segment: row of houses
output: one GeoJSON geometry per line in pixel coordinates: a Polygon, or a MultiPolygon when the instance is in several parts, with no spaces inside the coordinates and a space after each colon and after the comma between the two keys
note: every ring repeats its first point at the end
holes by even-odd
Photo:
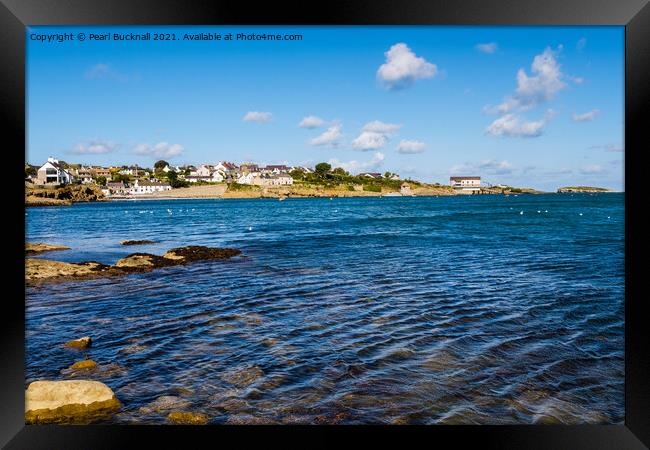
{"type": "Polygon", "coordinates": [[[105,196],[117,196],[140,195],[150,194],[156,192],[166,191],[172,189],[171,185],[167,182],[162,182],[158,181],[137,179],[133,183],[115,182],[107,182],[105,186],[101,188],[105,196]]]}
{"type": "Polygon", "coordinates": [[[134,166],[125,168],[117,167],[112,167],[108,168],[95,166],[66,167],[57,159],[49,157],[46,163],[41,166],[37,169],[35,177],[29,176],[26,179],[40,185],[57,185],[68,184],[77,181],[86,184],[95,183],[95,180],[99,177],[110,179],[113,173],[118,173],[126,175],[145,177],[151,176],[151,172],[134,166]]]}
{"type": "MultiPolygon", "coordinates": [[[[293,179],[289,174],[292,170],[299,169],[306,173],[312,173],[310,168],[282,165],[270,165],[262,166],[252,163],[244,163],[239,166],[231,162],[223,161],[215,165],[203,164],[197,168],[189,172],[189,175],[179,175],[180,178],[191,183],[202,182],[235,182],[241,184],[267,186],[293,185],[293,179]]],[[[167,172],[171,170],[168,165],[163,170],[167,172]]]]}
{"type": "MultiPolygon", "coordinates": [[[[139,195],[172,189],[169,183],[147,178],[153,175],[148,171],[137,166],[104,168],[100,167],[81,167],[74,169],[65,168],[57,159],[50,157],[38,170],[34,182],[41,185],[58,185],[71,183],[77,181],[84,183],[94,183],[97,177],[105,177],[109,180],[113,172],[145,179],[136,179],[134,183],[108,182],[104,190],[106,195],[139,195]]],[[[235,182],[240,184],[264,186],[287,186],[293,184],[293,179],[289,173],[297,169],[310,174],[312,169],[306,167],[279,165],[267,165],[262,167],[252,163],[244,163],[239,166],[231,162],[223,161],[215,165],[203,164],[196,168],[192,166],[178,166],[174,167],[166,166],[162,170],[167,173],[173,170],[178,173],[180,178],[192,183],[201,181],[206,182],[235,182]]],[[[451,176],[449,186],[463,193],[476,193],[481,191],[481,176],[451,176]]],[[[357,175],[373,179],[382,178],[381,173],[365,172],[357,175]]],[[[393,174],[390,178],[395,180],[400,179],[398,175],[393,174]]]]}

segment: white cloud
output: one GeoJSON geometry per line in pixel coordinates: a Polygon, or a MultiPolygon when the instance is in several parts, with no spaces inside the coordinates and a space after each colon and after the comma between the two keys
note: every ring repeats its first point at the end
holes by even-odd
{"type": "Polygon", "coordinates": [[[252,121],[260,123],[264,123],[269,122],[272,118],[272,113],[268,112],[253,111],[249,111],[243,116],[242,120],[247,122],[252,121]]]}
{"type": "Polygon", "coordinates": [[[310,129],[317,128],[323,125],[325,122],[324,120],[318,117],[311,115],[310,116],[304,117],[298,126],[301,128],[305,128],[310,129]]]}
{"type": "Polygon", "coordinates": [[[556,93],[567,86],[562,80],[564,76],[556,59],[556,53],[547,47],[544,52],[534,57],[531,67],[531,71],[534,75],[528,76],[523,68],[517,72],[517,87],[514,93],[510,96],[502,103],[493,107],[487,107],[486,111],[492,113],[507,113],[516,110],[526,111],[531,109],[542,103],[553,99],[556,93]]]}
{"type": "Polygon", "coordinates": [[[426,144],[423,142],[415,140],[401,140],[397,147],[397,152],[403,154],[412,154],[421,153],[426,149],[426,144]]]}
{"type": "Polygon", "coordinates": [[[402,127],[402,125],[398,124],[383,123],[383,122],[376,120],[363,125],[365,126],[361,129],[364,131],[380,133],[385,134],[390,134],[394,133],[402,127]]]}
{"type": "Polygon", "coordinates": [[[588,165],[584,167],[580,170],[581,173],[585,175],[589,175],[602,173],[604,171],[601,165],[593,164],[592,165],[588,165]]]}
{"type": "Polygon", "coordinates": [[[524,122],[520,116],[513,114],[507,114],[497,119],[485,129],[486,134],[494,136],[513,137],[537,137],[541,135],[546,124],[555,114],[552,110],[549,110],[544,118],[537,121],[524,122]]]}
{"type": "Polygon", "coordinates": [[[332,165],[333,168],[340,167],[349,172],[355,174],[376,169],[382,165],[385,158],[384,154],[380,152],[375,152],[371,160],[364,162],[359,162],[355,160],[350,161],[346,162],[342,162],[335,158],[329,160],[328,163],[332,165]]]}
{"type": "Polygon", "coordinates": [[[427,62],[423,57],[417,57],[409,47],[404,43],[397,43],[390,48],[385,54],[386,62],[380,66],[377,72],[377,78],[389,89],[397,89],[409,86],[417,80],[422,79],[431,78],[435,76],[437,72],[437,65],[427,62]]]}
{"type": "Polygon", "coordinates": [[[498,47],[497,43],[492,42],[490,43],[477,44],[475,47],[478,51],[488,54],[492,54],[495,53],[498,48],[498,47]]]}
{"type": "Polygon", "coordinates": [[[587,43],[587,39],[583,37],[582,38],[578,40],[576,44],[576,48],[579,50],[581,50],[585,47],[587,43]]]}
{"type": "Polygon", "coordinates": [[[98,140],[92,140],[94,141],[85,142],[76,144],[74,148],[71,151],[71,153],[76,154],[103,154],[110,153],[117,150],[119,146],[115,143],[110,141],[98,140]]]}
{"type": "Polygon", "coordinates": [[[104,63],[99,63],[92,66],[86,71],[85,76],[88,79],[95,80],[102,79],[106,79],[123,82],[129,81],[132,77],[126,74],[119,72],[113,68],[110,64],[104,63]]]}
{"type": "Polygon", "coordinates": [[[166,142],[160,142],[153,145],[145,143],[142,143],[135,146],[132,151],[137,154],[142,155],[147,155],[155,157],[161,157],[170,158],[182,154],[184,150],[183,146],[176,144],[170,144],[166,142]]]}
{"type": "Polygon", "coordinates": [[[607,144],[605,145],[595,145],[588,148],[593,149],[603,149],[604,151],[611,152],[624,152],[624,149],[622,145],[611,144],[607,144]]]}
{"type": "Polygon", "coordinates": [[[310,141],[311,145],[320,146],[326,145],[331,146],[336,146],[339,144],[339,140],[342,136],[341,130],[342,126],[339,124],[335,124],[331,126],[324,132],[310,141]]]}
{"type": "Polygon", "coordinates": [[[596,109],[580,114],[573,113],[572,117],[573,121],[578,122],[593,121],[600,112],[600,110],[596,109]]]}
{"type": "Polygon", "coordinates": [[[370,150],[374,150],[378,149],[382,147],[387,143],[388,139],[385,134],[369,131],[363,131],[357,138],[352,141],[352,147],[355,149],[365,151],[370,150]]]}
{"type": "Polygon", "coordinates": [[[361,134],[357,138],[352,141],[352,147],[357,150],[365,151],[372,150],[376,150],[385,146],[388,141],[390,136],[400,129],[402,125],[381,122],[381,121],[376,120],[367,123],[363,126],[361,134]]]}
{"type": "Polygon", "coordinates": [[[487,172],[491,174],[510,174],[513,170],[513,165],[505,160],[502,161],[490,160],[479,162],[477,167],[481,170],[487,172]]]}

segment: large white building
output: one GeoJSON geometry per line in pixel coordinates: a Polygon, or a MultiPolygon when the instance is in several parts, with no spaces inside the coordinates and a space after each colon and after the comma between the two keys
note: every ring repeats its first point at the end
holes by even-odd
{"type": "Polygon", "coordinates": [[[128,192],[134,195],[148,194],[150,193],[162,191],[171,190],[170,184],[166,182],[155,182],[144,180],[136,180],[131,187],[128,192]]]}
{"type": "Polygon", "coordinates": [[[290,175],[286,174],[259,174],[252,178],[252,184],[256,185],[265,186],[274,186],[293,185],[293,179],[290,175]]]}
{"type": "Polygon", "coordinates": [[[54,185],[71,183],[73,180],[73,176],[65,169],[60,165],[58,160],[52,157],[49,157],[47,162],[37,170],[37,183],[42,185],[49,184],[54,184],[54,185]]]}
{"type": "Polygon", "coordinates": [[[472,193],[479,192],[481,187],[481,180],[480,176],[451,176],[450,179],[450,185],[451,187],[464,193],[472,193]]]}

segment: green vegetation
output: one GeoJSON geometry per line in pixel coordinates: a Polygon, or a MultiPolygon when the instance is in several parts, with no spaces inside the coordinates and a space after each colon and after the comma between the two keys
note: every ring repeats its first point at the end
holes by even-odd
{"type": "MultiPolygon", "coordinates": [[[[301,184],[305,187],[321,186],[328,187],[335,187],[339,185],[347,185],[348,190],[353,191],[355,185],[362,185],[364,190],[374,192],[381,192],[382,188],[390,190],[399,190],[402,183],[402,180],[391,180],[392,173],[387,172],[384,177],[372,179],[364,176],[356,176],[350,174],[342,168],[338,168],[332,169],[330,164],[326,163],[318,163],[315,168],[315,172],[311,173],[306,173],[300,169],[296,169],[290,172],[295,184],[301,184]]],[[[412,184],[420,185],[422,183],[416,182],[412,184]]]]}
{"type": "Polygon", "coordinates": [[[112,181],[115,182],[119,182],[121,181],[127,183],[131,181],[131,177],[129,175],[119,174],[118,172],[114,172],[113,174],[112,172],[112,181]]]}
{"type": "Polygon", "coordinates": [[[235,183],[230,183],[228,186],[228,190],[244,191],[245,190],[252,190],[257,186],[235,183]]]}
{"type": "Polygon", "coordinates": [[[155,171],[158,171],[163,169],[170,164],[167,162],[163,160],[159,160],[154,163],[154,167],[155,171]]]}
{"type": "Polygon", "coordinates": [[[107,181],[106,177],[104,176],[97,176],[95,179],[96,184],[103,186],[105,186],[107,181]]]}
{"type": "Polygon", "coordinates": [[[365,191],[374,192],[381,192],[381,186],[374,184],[364,184],[363,186],[363,190],[365,191]]]}
{"type": "Polygon", "coordinates": [[[608,189],[599,187],[581,186],[569,186],[567,187],[562,187],[557,190],[559,192],[606,192],[610,190],[608,189]]]}
{"type": "Polygon", "coordinates": [[[29,175],[34,176],[38,175],[37,174],[37,168],[33,166],[29,165],[25,165],[25,177],[28,177],[29,175]]]}
{"type": "Polygon", "coordinates": [[[323,176],[327,174],[331,171],[331,165],[327,163],[323,162],[318,164],[315,167],[315,173],[320,176],[323,176]]]}

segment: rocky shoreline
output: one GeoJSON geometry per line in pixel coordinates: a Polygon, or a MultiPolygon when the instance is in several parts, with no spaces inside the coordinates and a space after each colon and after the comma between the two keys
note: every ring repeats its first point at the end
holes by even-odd
{"type": "Polygon", "coordinates": [[[38,188],[30,186],[26,186],[25,193],[25,206],[68,206],[77,202],[88,202],[107,201],[99,186],[91,185],[68,185],[63,187],[53,188],[38,188]]]}
{"type": "Polygon", "coordinates": [[[189,246],[171,249],[161,256],[147,253],[134,253],[120,259],[113,265],[107,265],[92,261],[72,263],[36,258],[27,258],[25,262],[25,280],[27,285],[76,280],[83,280],[124,275],[135,273],[149,272],[158,268],[182,265],[199,261],[228,259],[241,254],[241,250],[229,248],[213,248],[201,246],[189,246]]]}

